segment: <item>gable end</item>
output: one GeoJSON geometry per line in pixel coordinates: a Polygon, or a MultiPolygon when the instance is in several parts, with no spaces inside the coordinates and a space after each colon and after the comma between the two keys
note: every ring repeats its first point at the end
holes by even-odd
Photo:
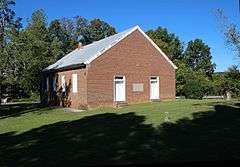
{"type": "Polygon", "coordinates": [[[170,65],[175,69],[177,69],[177,67],[167,56],[151,39],[151,38],[146,35],[140,28],[141,27],[137,26],[135,28],[131,30],[131,31],[121,38],[117,40],[110,45],[100,52],[97,53],[97,54],[86,61],[85,64],[89,64],[98,57],[100,56],[108,50],[119,43],[121,41],[136,30],[137,30],[147,39],[160,54],[161,55],[165,58],[170,65]]]}

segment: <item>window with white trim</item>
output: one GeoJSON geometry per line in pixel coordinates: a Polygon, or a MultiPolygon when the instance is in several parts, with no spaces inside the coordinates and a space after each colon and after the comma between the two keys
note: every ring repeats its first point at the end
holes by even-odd
{"type": "Polygon", "coordinates": [[[65,76],[63,74],[61,77],[61,82],[62,92],[65,92],[66,90],[65,76]]]}
{"type": "Polygon", "coordinates": [[[72,91],[73,93],[77,93],[78,85],[77,86],[78,83],[77,78],[77,74],[72,74],[72,91]]]}

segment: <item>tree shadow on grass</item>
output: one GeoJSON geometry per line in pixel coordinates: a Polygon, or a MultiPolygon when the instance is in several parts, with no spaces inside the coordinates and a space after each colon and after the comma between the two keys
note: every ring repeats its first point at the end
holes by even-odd
{"type": "Polygon", "coordinates": [[[162,124],[158,130],[162,132],[161,137],[165,144],[166,145],[173,150],[170,157],[173,160],[195,161],[210,160],[229,160],[240,159],[240,132],[239,134],[240,126],[240,107],[235,107],[223,105],[215,105],[214,107],[215,111],[206,111],[195,113],[193,115],[193,119],[189,119],[185,118],[179,120],[175,123],[162,124]]]}
{"type": "Polygon", "coordinates": [[[240,107],[240,103],[235,103],[235,105],[240,107]]]}
{"type": "MultiPolygon", "coordinates": [[[[223,103],[223,101],[211,101],[213,102],[209,101],[211,102],[207,102],[203,103],[205,102],[201,103],[197,102],[191,105],[196,106],[211,106],[222,105],[223,103]]],[[[225,100],[224,102],[226,102],[225,100]]]]}
{"type": "Polygon", "coordinates": [[[39,103],[26,103],[22,102],[24,103],[20,103],[10,104],[0,105],[0,119],[6,118],[9,117],[16,117],[28,112],[31,112],[39,110],[39,109],[45,107],[43,106],[39,103]]]}
{"type": "Polygon", "coordinates": [[[234,107],[221,105],[215,105],[215,112],[211,111],[206,111],[193,114],[193,120],[181,119],[174,123],[165,123],[156,128],[149,124],[144,124],[145,117],[137,115],[133,112],[124,114],[112,113],[99,114],[82,118],[78,120],[66,122],[60,122],[53,124],[40,127],[21,134],[16,135],[12,132],[10,133],[0,134],[0,166],[8,165],[9,166],[58,166],[76,164],[80,165],[85,164],[114,164],[137,163],[147,163],[167,161],[182,161],[205,160],[217,160],[240,159],[240,112],[238,107],[234,107]]]}

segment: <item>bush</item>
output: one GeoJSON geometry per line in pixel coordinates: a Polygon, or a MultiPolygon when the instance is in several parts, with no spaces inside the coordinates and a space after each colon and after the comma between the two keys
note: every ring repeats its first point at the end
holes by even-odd
{"type": "Polygon", "coordinates": [[[183,91],[185,95],[186,98],[195,99],[202,99],[204,95],[203,87],[202,87],[201,83],[196,80],[189,80],[184,86],[183,91]]]}
{"type": "Polygon", "coordinates": [[[212,85],[208,78],[201,72],[192,72],[192,74],[190,75],[188,75],[188,77],[184,86],[183,87],[183,94],[184,94],[186,98],[195,99],[202,99],[204,95],[206,95],[211,89],[212,85]]]}
{"type": "Polygon", "coordinates": [[[226,76],[225,74],[226,79],[225,88],[226,86],[227,90],[232,92],[233,97],[238,98],[236,97],[240,97],[240,69],[239,71],[238,66],[234,65],[230,67],[229,67],[227,71],[226,72],[226,76]]]}

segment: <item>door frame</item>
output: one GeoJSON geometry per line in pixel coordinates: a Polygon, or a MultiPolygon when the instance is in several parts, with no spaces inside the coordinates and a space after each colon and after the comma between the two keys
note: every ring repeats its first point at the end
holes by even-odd
{"type": "Polygon", "coordinates": [[[149,79],[149,99],[152,100],[160,100],[160,77],[158,76],[150,76],[149,79]],[[151,99],[151,79],[152,77],[156,77],[157,78],[158,86],[158,98],[156,99],[151,99]]]}
{"type": "Polygon", "coordinates": [[[127,92],[126,89],[126,77],[123,75],[115,75],[113,79],[113,101],[116,102],[126,102],[126,96],[127,95],[126,92],[127,92]],[[123,101],[116,101],[116,86],[115,81],[120,80],[115,78],[117,77],[123,77],[123,79],[122,79],[124,84],[125,92],[125,99],[124,97],[125,100],[123,101]]]}

